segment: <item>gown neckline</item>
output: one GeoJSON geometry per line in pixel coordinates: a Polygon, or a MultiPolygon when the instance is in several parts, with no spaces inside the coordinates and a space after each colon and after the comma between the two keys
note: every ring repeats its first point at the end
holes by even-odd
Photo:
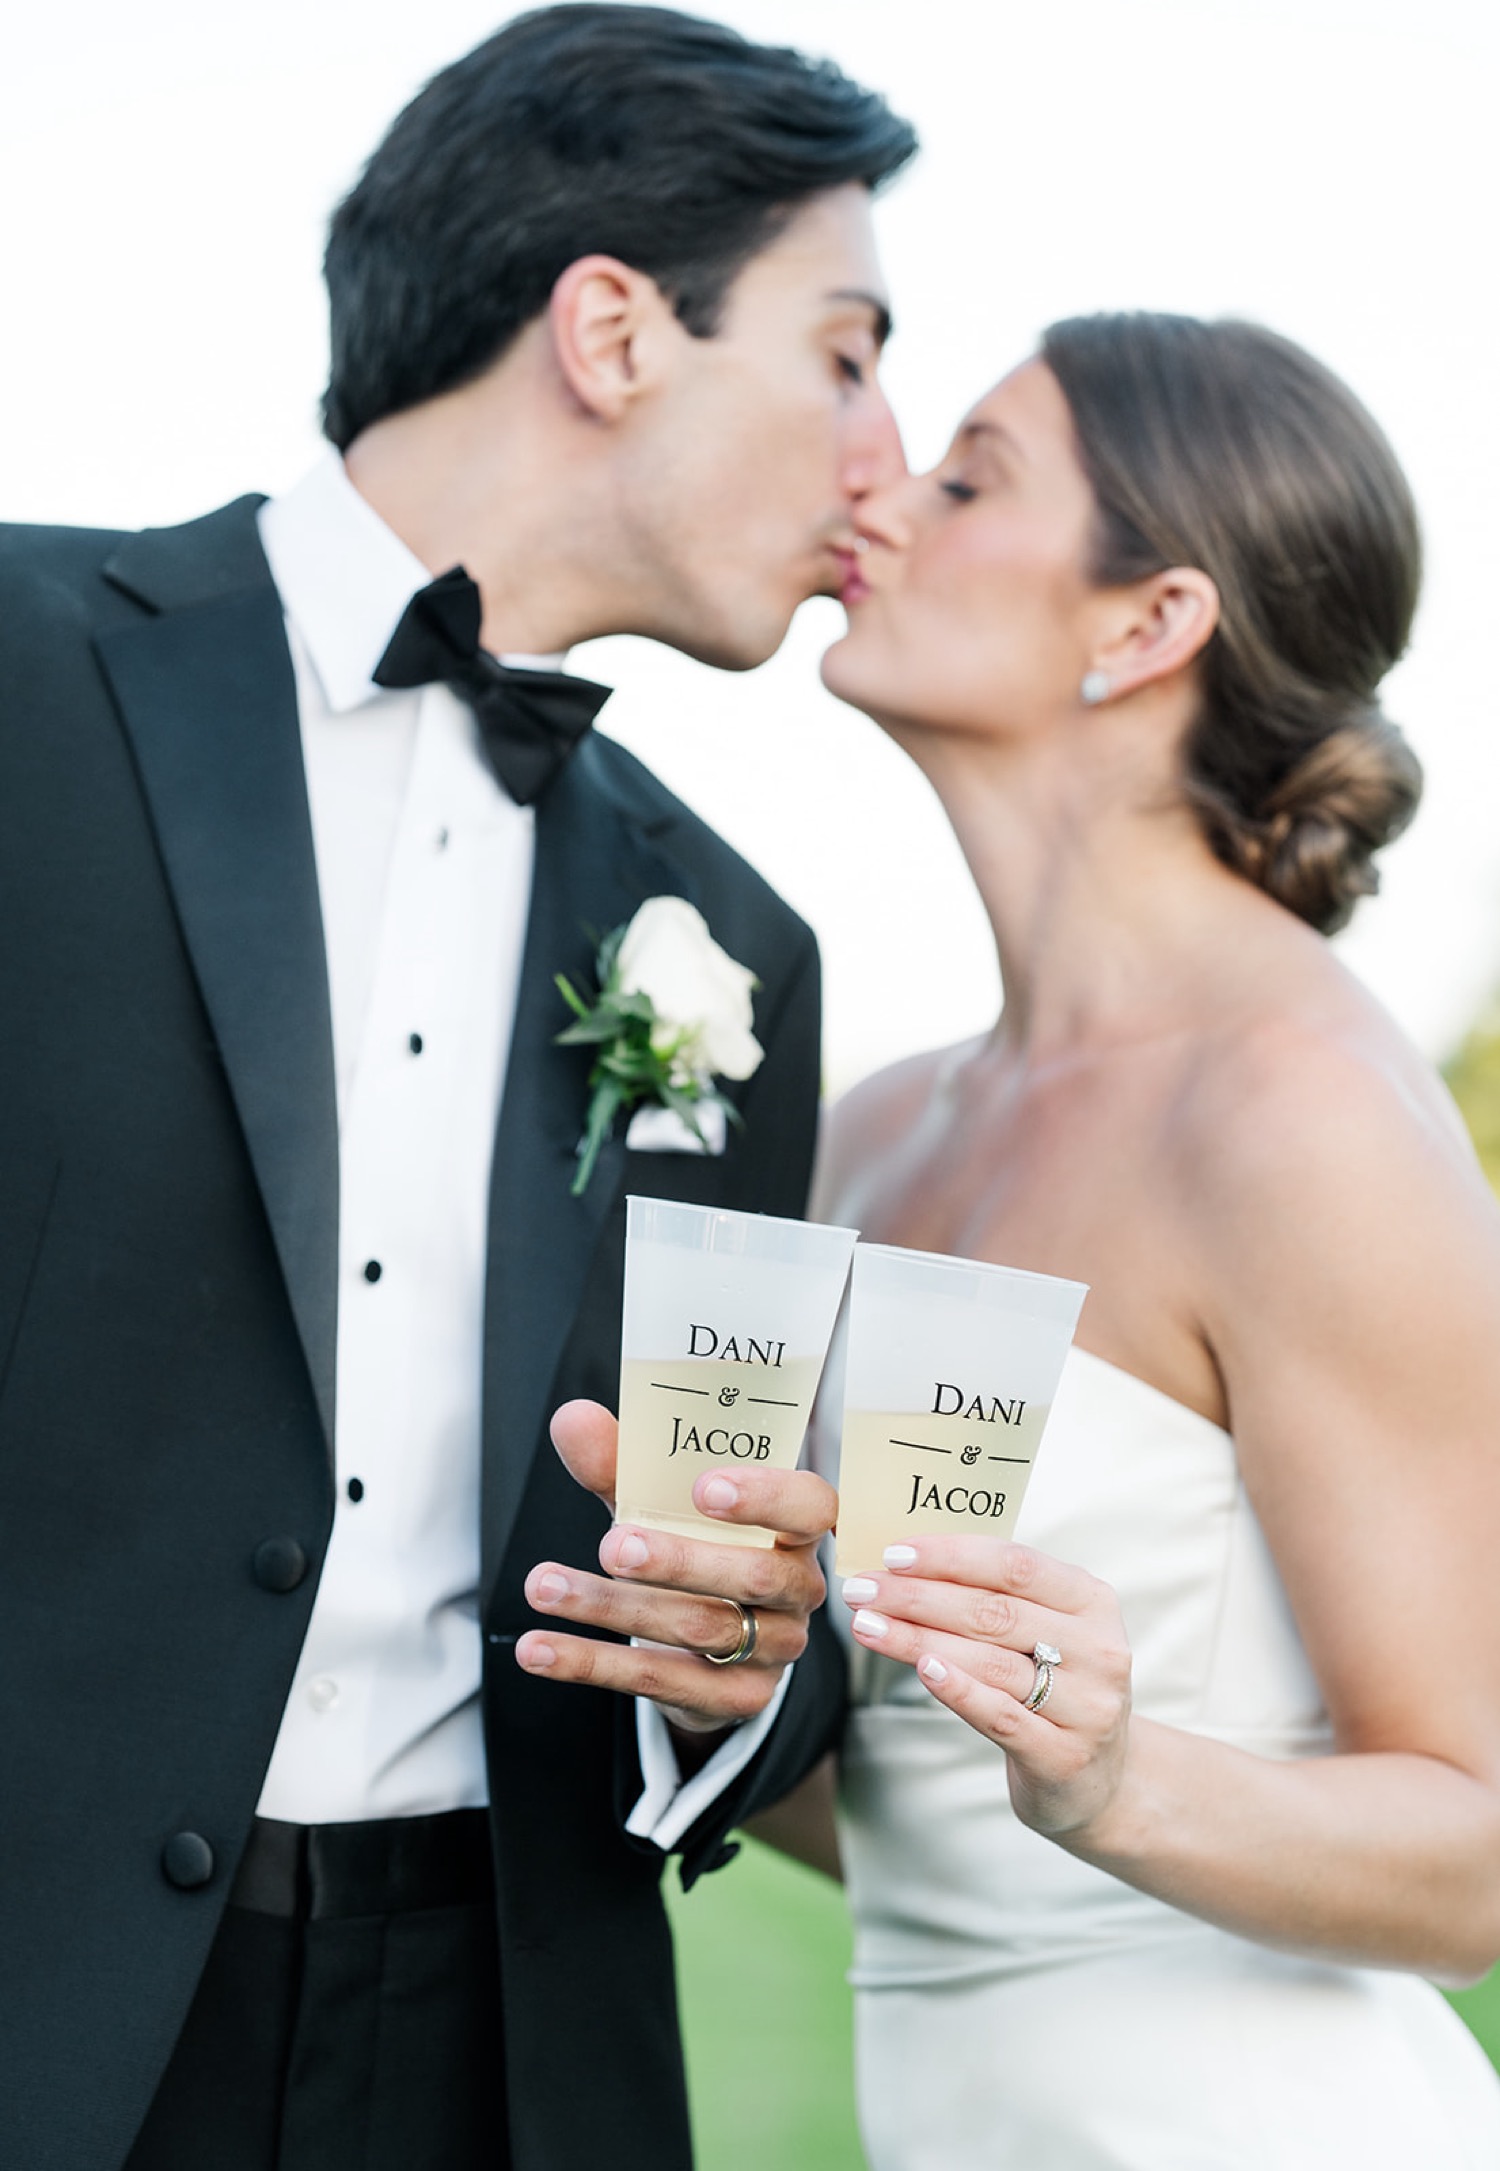
{"type": "Polygon", "coordinates": [[[1232,1440],[1229,1430],[1138,1375],[1074,1343],[1069,1350],[1068,1362],[1079,1360],[1113,1376],[1141,1394],[1168,1408],[1222,1440],[1232,1440]]]}

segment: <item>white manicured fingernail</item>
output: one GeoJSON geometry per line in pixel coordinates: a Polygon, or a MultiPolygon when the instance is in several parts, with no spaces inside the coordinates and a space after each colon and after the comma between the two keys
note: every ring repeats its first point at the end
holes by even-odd
{"type": "Polygon", "coordinates": [[[948,1669],[940,1659],[929,1655],[919,1662],[918,1671],[923,1679],[935,1686],[941,1685],[948,1678],[948,1669]]]}
{"type": "Polygon", "coordinates": [[[878,1613],[866,1609],[862,1609],[854,1615],[852,1626],[856,1631],[874,1638],[883,1638],[888,1634],[890,1623],[886,1617],[878,1613]]]}
{"type": "Polygon", "coordinates": [[[557,1602],[567,1598],[569,1594],[569,1584],[563,1576],[554,1571],[545,1574],[539,1579],[536,1587],[538,1596],[550,1602],[557,1602]]]}
{"type": "Polygon", "coordinates": [[[894,1570],[909,1567],[915,1564],[918,1556],[915,1548],[909,1545],[896,1544],[884,1549],[883,1558],[884,1565],[894,1570]]]}
{"type": "Polygon", "coordinates": [[[878,1596],[878,1585],[873,1578],[858,1576],[844,1579],[841,1595],[848,1602],[859,1605],[878,1596]]]}

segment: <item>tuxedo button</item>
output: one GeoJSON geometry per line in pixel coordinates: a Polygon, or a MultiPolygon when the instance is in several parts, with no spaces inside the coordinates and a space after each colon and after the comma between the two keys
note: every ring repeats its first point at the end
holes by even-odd
{"type": "Polygon", "coordinates": [[[171,1884],[182,1890],[196,1889],[210,1883],[215,1869],[215,1855],[209,1843],[199,1834],[188,1830],[172,1835],[162,1850],[161,1862],[164,1874],[171,1884]]]}
{"type": "Polygon", "coordinates": [[[283,1536],[266,1539],[258,1546],[253,1557],[253,1573],[258,1584],[269,1593],[286,1594],[297,1588],[306,1576],[309,1564],[304,1548],[294,1538],[283,1536]]]}

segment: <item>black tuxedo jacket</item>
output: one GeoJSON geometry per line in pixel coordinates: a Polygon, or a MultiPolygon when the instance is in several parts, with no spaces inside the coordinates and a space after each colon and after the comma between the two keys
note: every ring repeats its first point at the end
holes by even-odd
{"type": "MultiPolygon", "coordinates": [[[[337,1193],[334,1079],[322,931],[293,681],[280,608],[247,499],[186,527],[133,535],[0,530],[0,2157],[7,2171],[118,2171],[190,2002],[252,1815],[298,1657],[331,1524],[337,1193]],[[205,1884],[174,1884],[184,1832],[206,1840],[214,1868],[205,1884]]],[[[563,1398],[614,1399],[627,1188],[786,1214],[803,1209],[817,1099],[818,977],[812,937],[751,870],[617,745],[592,736],[541,802],[522,985],[494,1157],[486,1303],[483,1524],[486,1725],[516,2171],[679,2171],[690,2159],[660,1856],[621,1831],[639,1782],[628,1702],[524,1676],[511,1654],[530,1617],[521,1578],[543,1556],[591,1565],[606,1520],[550,1451],[545,1421],[563,1398]],[[763,1066],[740,1094],[745,1124],[722,1157],[632,1153],[613,1139],[581,1201],[569,1197],[590,1054],[552,1044],[565,1020],[552,975],[588,976],[594,939],[660,892],[692,899],[726,948],[758,973],[763,1066]]],[[[728,1828],[791,1785],[825,1747],[839,1710],[839,1661],[820,1624],[768,1744],[682,1849],[688,1878],[724,1859],[728,1828]]]]}

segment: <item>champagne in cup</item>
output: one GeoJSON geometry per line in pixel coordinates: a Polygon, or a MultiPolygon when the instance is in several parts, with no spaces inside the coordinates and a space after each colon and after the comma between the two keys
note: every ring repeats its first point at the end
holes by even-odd
{"type": "Polygon", "coordinates": [[[1087,1286],[997,1265],[861,1243],[855,1249],[850,1296],[835,1571],[844,1576],[881,1568],[885,1547],[934,1531],[1011,1537],[1087,1286]]]}
{"type": "Polygon", "coordinates": [[[628,1203],[615,1520],[731,1544],[771,1547],[771,1531],[720,1523],[699,1513],[690,1496],[697,1477],[717,1470],[795,1468],[846,1282],[856,1231],[668,1200],[630,1196],[628,1203]]]}

